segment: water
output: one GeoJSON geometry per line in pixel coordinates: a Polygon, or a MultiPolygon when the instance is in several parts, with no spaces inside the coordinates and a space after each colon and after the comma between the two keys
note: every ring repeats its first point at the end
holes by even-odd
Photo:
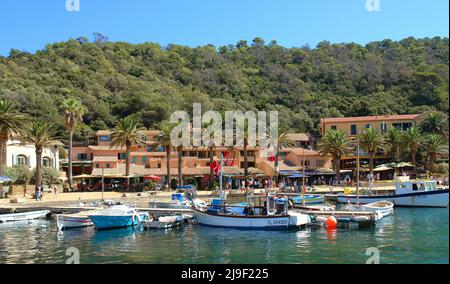
{"type": "Polygon", "coordinates": [[[203,263],[231,263],[235,264],[256,263],[260,264],[271,263],[365,263],[369,256],[365,254],[368,247],[375,247],[380,250],[380,263],[449,263],[449,209],[413,209],[397,208],[394,216],[385,218],[372,229],[338,229],[334,231],[323,229],[308,229],[297,231],[246,231],[231,229],[221,229],[192,225],[161,231],[141,231],[130,228],[105,231],[97,231],[92,228],[77,229],[65,231],[63,237],[58,238],[55,222],[46,220],[12,224],[0,224],[0,263],[65,263],[68,258],[65,251],[73,246],[79,250],[81,263],[203,263]]]}

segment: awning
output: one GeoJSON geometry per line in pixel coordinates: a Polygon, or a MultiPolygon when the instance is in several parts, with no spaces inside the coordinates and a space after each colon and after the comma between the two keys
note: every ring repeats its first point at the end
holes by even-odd
{"type": "Polygon", "coordinates": [[[302,173],[297,173],[299,174],[296,174],[288,176],[288,178],[301,178],[306,177],[304,178],[309,177],[305,175],[304,177],[302,173]]]}

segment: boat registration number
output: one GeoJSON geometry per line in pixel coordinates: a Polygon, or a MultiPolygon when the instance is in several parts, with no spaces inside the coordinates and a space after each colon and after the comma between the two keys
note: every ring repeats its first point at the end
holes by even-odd
{"type": "Polygon", "coordinates": [[[268,220],[268,224],[269,226],[276,225],[286,225],[288,224],[288,220],[284,219],[286,220],[268,220]]]}

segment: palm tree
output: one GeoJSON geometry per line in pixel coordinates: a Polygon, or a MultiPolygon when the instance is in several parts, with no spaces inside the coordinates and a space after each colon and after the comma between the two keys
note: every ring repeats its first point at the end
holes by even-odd
{"type": "Polygon", "coordinates": [[[42,121],[38,120],[32,122],[28,127],[27,132],[20,138],[27,142],[32,143],[35,147],[36,158],[35,175],[35,183],[36,189],[41,183],[41,174],[42,158],[43,148],[48,146],[55,141],[50,125],[42,121]]]}
{"type": "Polygon", "coordinates": [[[402,140],[403,148],[407,149],[410,152],[411,156],[411,161],[415,166],[416,162],[416,156],[419,148],[423,145],[424,141],[424,136],[419,130],[417,127],[412,127],[403,133],[401,140],[402,140]]]}
{"type": "Polygon", "coordinates": [[[367,128],[359,135],[358,136],[359,141],[360,139],[360,144],[362,149],[368,152],[369,156],[369,168],[371,176],[373,176],[374,162],[374,158],[375,154],[385,146],[385,141],[383,136],[381,132],[374,128],[367,128]]]}
{"type": "Polygon", "coordinates": [[[424,146],[424,151],[426,155],[429,159],[428,159],[430,166],[430,168],[434,165],[438,156],[442,156],[446,154],[448,154],[448,145],[444,138],[440,135],[436,134],[431,134],[427,136],[426,135],[424,146]]]}
{"type": "MultiPolygon", "coordinates": [[[[214,153],[218,145],[216,145],[215,140],[216,136],[217,136],[215,132],[210,129],[207,129],[210,124],[211,126],[211,123],[205,125],[202,129],[202,137],[207,131],[210,139],[206,145],[204,145],[208,150],[209,159],[209,163],[211,166],[214,162],[214,153]]],[[[212,188],[214,180],[214,172],[213,168],[210,167],[209,177],[208,181],[208,185],[209,189],[213,189],[212,188]]]]}
{"type": "Polygon", "coordinates": [[[419,130],[424,133],[431,133],[438,134],[446,136],[448,136],[448,130],[449,132],[448,123],[448,116],[440,112],[432,112],[428,114],[428,115],[419,125],[419,130]]]}
{"type": "Polygon", "coordinates": [[[85,109],[81,102],[74,98],[70,98],[62,101],[62,108],[64,112],[65,126],[66,129],[69,133],[69,152],[68,178],[69,186],[71,187],[73,182],[72,169],[72,162],[73,134],[77,123],[83,120],[83,116],[85,112],[85,109]]]}
{"type": "MultiPolygon", "coordinates": [[[[277,170],[279,162],[279,152],[284,148],[291,147],[295,147],[296,145],[295,141],[294,141],[290,138],[288,134],[283,132],[284,133],[279,134],[276,138],[274,142],[275,148],[275,157],[274,166],[275,170],[277,170]]],[[[276,172],[276,178],[275,183],[277,184],[279,183],[279,179],[278,172],[276,172]]]]}
{"type": "Polygon", "coordinates": [[[351,143],[344,132],[340,130],[334,130],[332,129],[327,131],[320,141],[318,145],[319,153],[322,155],[332,154],[334,165],[337,182],[340,180],[340,162],[341,158],[348,155],[352,152],[351,143]]]}
{"type": "Polygon", "coordinates": [[[13,103],[6,99],[0,99],[0,176],[3,175],[3,168],[6,161],[6,146],[8,140],[12,134],[20,134],[24,128],[24,124],[26,117],[18,113],[15,109],[13,103]]]}
{"type": "Polygon", "coordinates": [[[165,150],[166,154],[166,164],[167,174],[166,179],[167,179],[166,183],[169,188],[171,187],[171,179],[170,162],[170,158],[173,148],[173,147],[171,139],[171,134],[172,126],[170,125],[162,125],[161,127],[161,131],[159,135],[155,137],[155,143],[151,146],[155,149],[162,147],[165,150]]]}
{"type": "Polygon", "coordinates": [[[401,136],[401,132],[398,128],[394,127],[391,127],[385,134],[384,140],[386,141],[385,146],[386,151],[394,157],[395,162],[397,162],[400,160],[400,156],[401,136]]]}
{"type": "Polygon", "coordinates": [[[145,144],[145,134],[142,128],[139,127],[139,121],[135,117],[129,116],[122,119],[119,119],[114,130],[111,133],[111,147],[121,147],[126,146],[126,169],[125,174],[127,182],[126,186],[129,191],[130,160],[131,148],[136,145],[140,146],[145,144]]]}

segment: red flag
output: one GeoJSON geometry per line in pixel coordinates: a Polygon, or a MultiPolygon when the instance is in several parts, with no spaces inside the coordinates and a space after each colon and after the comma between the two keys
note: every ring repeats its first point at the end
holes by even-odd
{"type": "Polygon", "coordinates": [[[276,158],[275,156],[269,156],[268,159],[268,161],[275,162],[276,158]]]}

